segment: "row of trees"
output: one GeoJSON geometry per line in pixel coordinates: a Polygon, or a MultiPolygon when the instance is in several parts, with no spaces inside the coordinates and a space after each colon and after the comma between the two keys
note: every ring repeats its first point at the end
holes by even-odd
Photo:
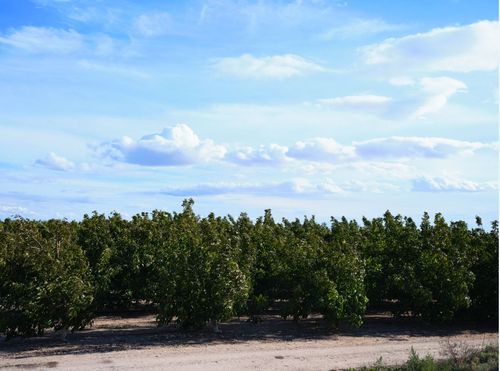
{"type": "Polygon", "coordinates": [[[0,221],[0,331],[10,337],[20,335],[29,336],[43,333],[45,328],[78,330],[88,324],[96,314],[105,310],[127,309],[139,303],[152,305],[156,310],[159,324],[176,320],[182,327],[199,327],[209,322],[217,323],[236,315],[257,316],[272,309],[286,318],[302,319],[313,313],[320,313],[332,326],[343,322],[360,325],[368,304],[372,306],[387,305],[395,315],[410,314],[434,321],[447,321],[460,317],[496,320],[498,316],[498,223],[494,222],[490,231],[484,230],[478,217],[476,227],[471,229],[462,221],[447,223],[439,213],[433,220],[425,213],[419,226],[411,219],[386,213],[383,217],[362,222],[332,219],[330,226],[311,219],[275,222],[269,210],[254,222],[244,213],[239,218],[208,216],[202,219],[192,211],[193,200],[186,200],[180,213],[157,211],[135,215],[131,220],[123,219],[117,212],[108,216],[96,213],[85,215],[82,221],[7,219],[0,221]]]}

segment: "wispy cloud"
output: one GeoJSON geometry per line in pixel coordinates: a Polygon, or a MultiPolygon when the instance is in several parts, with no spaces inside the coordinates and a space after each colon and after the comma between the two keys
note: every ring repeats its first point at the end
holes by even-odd
{"type": "Polygon", "coordinates": [[[6,192],[0,192],[0,199],[6,199],[10,201],[26,201],[34,203],[39,203],[61,201],[65,201],[75,203],[87,204],[91,202],[90,198],[86,196],[69,195],[53,194],[40,194],[40,192],[37,193],[12,191],[8,191],[6,192]]]}
{"type": "Polygon", "coordinates": [[[436,137],[396,137],[378,138],[354,143],[358,156],[369,159],[374,158],[445,158],[454,155],[471,155],[480,150],[489,149],[494,149],[495,145],[491,144],[478,142],[463,141],[436,137]]]}
{"type": "Polygon", "coordinates": [[[72,29],[67,29],[47,27],[24,26],[16,29],[11,29],[2,35],[0,35],[0,43],[31,54],[46,54],[67,55],[80,53],[90,56],[108,56],[115,52],[118,46],[116,40],[107,35],[98,33],[94,34],[84,34],[72,29]]]}
{"type": "Polygon", "coordinates": [[[151,37],[160,36],[166,34],[171,30],[172,24],[172,18],[170,14],[165,12],[153,12],[155,13],[142,14],[135,19],[134,23],[134,27],[137,32],[142,35],[147,37],[151,37]]]}
{"type": "Polygon", "coordinates": [[[364,106],[381,105],[385,104],[391,101],[393,99],[390,97],[377,95],[365,94],[363,95],[345,96],[332,98],[328,99],[320,99],[319,102],[326,105],[339,106],[350,106],[355,107],[364,106]]]}
{"type": "Polygon", "coordinates": [[[122,66],[115,64],[107,64],[99,63],[87,60],[79,60],[78,64],[81,68],[92,71],[100,72],[106,74],[120,75],[121,76],[142,79],[146,79],[151,78],[149,74],[133,67],[126,66],[122,66]]]}
{"type": "Polygon", "coordinates": [[[420,81],[420,85],[424,92],[428,93],[429,95],[413,113],[410,118],[420,118],[432,113],[436,112],[443,108],[447,103],[449,98],[457,92],[466,90],[467,86],[461,81],[447,77],[436,77],[432,78],[422,78],[420,81]]]}
{"type": "Polygon", "coordinates": [[[25,26],[19,29],[12,29],[8,32],[0,37],[0,44],[8,45],[32,53],[49,52],[61,54],[66,54],[74,52],[81,49],[84,45],[84,39],[81,34],[74,30],[70,29],[67,30],[48,27],[41,27],[25,26]]]}
{"type": "Polygon", "coordinates": [[[318,102],[321,106],[330,107],[336,109],[353,111],[374,114],[384,114],[392,105],[393,100],[391,97],[371,94],[362,94],[360,95],[342,96],[338,97],[319,99],[318,102]]]}
{"type": "Polygon", "coordinates": [[[411,119],[418,119],[423,118],[430,114],[435,113],[439,111],[446,106],[451,96],[458,92],[463,92],[467,90],[467,86],[461,81],[447,77],[425,77],[418,80],[403,78],[388,81],[393,85],[400,86],[412,86],[416,94],[409,98],[401,98],[393,99],[392,97],[370,94],[365,94],[321,99],[317,100],[320,105],[337,109],[347,110],[378,115],[385,118],[396,119],[406,118],[411,119]]]}
{"type": "Polygon", "coordinates": [[[498,181],[482,182],[477,182],[448,177],[433,177],[425,176],[412,180],[412,190],[420,192],[477,192],[498,189],[498,181]]]}
{"type": "Polygon", "coordinates": [[[267,196],[280,196],[284,197],[342,192],[343,190],[332,181],[328,180],[322,182],[318,184],[314,184],[310,181],[306,179],[301,178],[289,181],[279,182],[257,183],[220,183],[200,184],[195,186],[191,186],[179,188],[168,188],[160,192],[166,195],[187,197],[190,196],[209,196],[227,194],[241,194],[267,196]]]}
{"type": "Polygon", "coordinates": [[[341,182],[337,182],[330,178],[313,180],[305,178],[296,178],[291,180],[279,182],[248,183],[224,182],[198,184],[194,186],[178,187],[170,187],[158,192],[164,195],[183,197],[194,197],[213,196],[231,194],[262,196],[272,196],[296,198],[313,196],[320,197],[327,197],[333,195],[338,195],[350,192],[375,192],[396,191],[401,190],[399,186],[389,182],[363,181],[352,180],[341,182]]]}
{"type": "Polygon", "coordinates": [[[35,165],[42,166],[49,169],[61,171],[69,171],[75,169],[75,164],[71,161],[52,152],[44,158],[36,160],[35,165]]]}
{"type": "Polygon", "coordinates": [[[230,57],[221,59],[215,64],[215,68],[219,73],[239,78],[259,78],[282,79],[313,72],[323,72],[327,70],[320,65],[314,62],[297,55],[290,54],[269,56],[259,57],[255,57],[250,54],[245,54],[239,57],[230,57]]]}
{"type": "Polygon", "coordinates": [[[330,28],[321,34],[320,37],[325,40],[340,39],[348,39],[360,37],[362,36],[378,34],[386,32],[399,30],[405,27],[403,25],[393,24],[387,22],[382,19],[371,18],[369,19],[357,18],[343,24],[330,28]]]}
{"type": "Polygon", "coordinates": [[[405,70],[465,72],[495,70],[498,66],[498,59],[500,40],[499,25],[497,21],[482,21],[462,26],[453,26],[441,28],[436,28],[428,32],[410,35],[399,38],[389,38],[380,43],[361,48],[365,63],[371,65],[390,66],[394,71],[405,70]]]}
{"type": "Polygon", "coordinates": [[[101,26],[106,29],[112,29],[117,30],[116,25],[120,28],[127,26],[130,30],[130,22],[126,22],[124,18],[128,18],[132,7],[127,2],[99,1],[73,0],[30,0],[39,6],[48,7],[58,12],[62,17],[66,17],[72,24],[79,23],[90,25],[97,27],[101,26]]]}
{"type": "Polygon", "coordinates": [[[279,1],[253,1],[243,0],[238,2],[227,0],[204,0],[199,13],[199,24],[205,24],[223,23],[236,32],[248,35],[265,35],[272,37],[279,35],[285,35],[298,30],[313,29],[318,33],[317,28],[326,29],[336,17],[340,6],[345,2],[337,1],[331,1],[327,2],[310,0],[285,2],[279,1]]]}

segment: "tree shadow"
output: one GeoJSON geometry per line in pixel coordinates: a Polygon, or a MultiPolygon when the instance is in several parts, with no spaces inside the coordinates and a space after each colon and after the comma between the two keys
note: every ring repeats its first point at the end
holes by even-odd
{"type": "Polygon", "coordinates": [[[140,317],[135,314],[126,318],[110,317],[98,319],[92,327],[69,335],[64,341],[49,333],[41,337],[25,339],[20,337],[9,341],[0,340],[0,352],[11,358],[24,358],[36,356],[45,356],[71,354],[98,353],[166,346],[174,346],[224,343],[228,344],[252,341],[284,341],[329,339],[334,340],[344,336],[359,337],[380,337],[393,341],[400,341],[409,337],[451,336],[466,333],[496,333],[498,328],[471,323],[457,323],[445,326],[437,326],[412,318],[393,318],[386,314],[380,313],[366,315],[363,326],[356,328],[343,325],[336,329],[329,327],[318,315],[295,322],[291,320],[284,320],[278,316],[268,315],[262,317],[260,323],[253,323],[244,318],[236,319],[220,324],[221,333],[215,333],[209,329],[193,331],[179,329],[173,324],[157,328],[153,315],[140,317]]]}

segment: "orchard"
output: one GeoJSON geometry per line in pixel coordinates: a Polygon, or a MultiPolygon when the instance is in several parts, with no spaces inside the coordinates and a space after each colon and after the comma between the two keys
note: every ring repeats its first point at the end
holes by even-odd
{"type": "Polygon", "coordinates": [[[447,222],[440,213],[431,218],[426,212],[420,221],[387,212],[381,217],[360,222],[332,218],[329,224],[319,223],[313,218],[275,221],[270,210],[253,222],[244,212],[238,218],[209,215],[203,218],[193,213],[193,200],[185,200],[181,213],[156,211],[135,215],[129,221],[117,213],[85,215],[81,221],[51,220],[42,221],[17,218],[0,220],[0,331],[8,337],[41,335],[46,329],[75,331],[89,325],[94,317],[108,310],[125,310],[140,305],[155,309],[158,325],[173,322],[184,328],[200,328],[209,323],[215,325],[234,316],[248,316],[251,320],[271,311],[296,321],[319,313],[330,326],[337,326],[343,322],[359,327],[367,310],[384,306],[396,316],[415,316],[431,322],[449,322],[459,318],[494,322],[498,320],[498,224],[495,220],[487,231],[479,217],[472,228],[462,221],[447,222]]]}

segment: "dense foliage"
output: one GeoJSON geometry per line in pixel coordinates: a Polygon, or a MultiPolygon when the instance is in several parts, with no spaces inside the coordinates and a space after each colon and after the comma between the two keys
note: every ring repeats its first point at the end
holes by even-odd
{"type": "Polygon", "coordinates": [[[92,288],[88,273],[88,265],[81,248],[76,244],[75,225],[64,221],[52,220],[45,222],[40,222],[17,219],[4,221],[0,226],[0,331],[5,333],[7,338],[18,335],[41,335],[46,328],[62,329],[67,328],[78,329],[87,324],[91,319],[90,305],[92,301],[92,288]]]}
{"type": "MultiPolygon", "coordinates": [[[[411,218],[403,218],[386,212],[384,217],[370,221],[364,220],[365,225],[362,231],[364,237],[363,254],[366,260],[367,277],[366,284],[370,300],[375,305],[391,299],[394,303],[392,309],[395,314],[410,312],[432,320],[450,320],[459,309],[467,308],[470,304],[470,296],[475,277],[471,267],[478,258],[478,253],[471,239],[474,232],[469,230],[464,222],[454,222],[447,224],[441,214],[436,214],[433,225],[425,212],[419,229],[411,218]]],[[[488,271],[490,281],[494,279],[499,269],[488,271]]]]}
{"type": "Polygon", "coordinates": [[[480,218],[472,230],[462,221],[447,223],[439,213],[432,220],[426,213],[418,226],[412,219],[386,212],[382,218],[364,219],[362,224],[344,219],[332,219],[330,225],[318,223],[313,219],[275,221],[269,210],[254,222],[245,213],[236,218],[211,215],[201,218],[192,211],[193,200],[186,200],[180,213],[157,212],[137,214],[128,221],[116,213],[107,216],[96,213],[85,215],[79,223],[58,220],[36,221],[19,218],[0,220],[0,331],[10,336],[41,334],[46,328],[77,329],[87,325],[95,315],[105,310],[123,310],[139,304],[154,307],[160,324],[176,321],[181,327],[200,327],[210,322],[216,324],[235,315],[247,315],[254,319],[269,311],[298,320],[314,313],[322,314],[325,320],[335,326],[343,322],[360,325],[368,304],[373,307],[385,306],[396,315],[408,314],[432,321],[449,321],[458,316],[495,321],[498,317],[498,223],[494,222],[490,231],[484,230],[480,218]]]}

